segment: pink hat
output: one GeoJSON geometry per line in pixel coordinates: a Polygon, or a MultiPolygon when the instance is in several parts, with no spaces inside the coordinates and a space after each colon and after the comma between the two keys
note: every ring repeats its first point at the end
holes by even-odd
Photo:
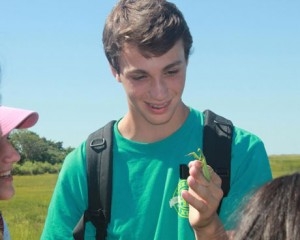
{"type": "Polygon", "coordinates": [[[35,125],[35,124],[38,120],[39,116],[37,112],[32,111],[23,109],[12,108],[10,107],[0,106],[0,126],[2,134],[0,135],[4,136],[11,132],[14,129],[29,128],[35,125]]]}

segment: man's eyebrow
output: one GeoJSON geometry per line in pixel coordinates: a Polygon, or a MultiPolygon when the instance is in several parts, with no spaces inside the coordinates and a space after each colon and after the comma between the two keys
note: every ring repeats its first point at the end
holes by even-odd
{"type": "Polygon", "coordinates": [[[182,64],[182,61],[180,60],[177,61],[168,65],[163,68],[163,70],[166,70],[171,68],[182,64]]]}
{"type": "Polygon", "coordinates": [[[128,73],[131,74],[146,74],[148,73],[144,70],[140,69],[136,69],[132,70],[129,70],[128,73]]]}
{"type": "MultiPolygon", "coordinates": [[[[163,68],[163,71],[165,71],[171,68],[182,64],[182,62],[183,61],[180,60],[176,61],[168,65],[163,68]]],[[[132,70],[129,70],[128,73],[131,74],[148,74],[147,71],[146,71],[142,69],[136,69],[132,70]]]]}

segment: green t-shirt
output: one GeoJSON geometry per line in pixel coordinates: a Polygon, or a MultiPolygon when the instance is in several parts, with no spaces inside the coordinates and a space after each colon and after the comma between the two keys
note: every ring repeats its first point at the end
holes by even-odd
{"type": "MultiPolygon", "coordinates": [[[[194,234],[188,220],[188,206],[180,195],[181,189],[187,188],[186,181],[179,179],[179,164],[188,163],[192,158],[186,155],[202,146],[202,138],[203,114],[191,108],[189,116],[181,127],[170,136],[160,141],[152,143],[144,143],[136,142],[123,138],[117,130],[117,125],[114,126],[113,165],[113,188],[111,221],[108,228],[108,239],[141,239],[145,240],[178,239],[194,239],[194,234]]],[[[87,190],[85,156],[85,142],[82,145],[69,154],[64,163],[57,182],[50,205],[43,233],[42,239],[72,239],[72,231],[87,206],[87,190]]],[[[232,146],[231,183],[231,189],[227,197],[223,199],[221,208],[220,217],[227,229],[232,228],[233,222],[230,216],[250,190],[257,187],[271,179],[271,172],[266,152],[263,143],[254,135],[235,127],[234,134],[234,142],[232,146]]],[[[86,225],[85,239],[93,239],[96,231],[90,222],[86,225]]]]}

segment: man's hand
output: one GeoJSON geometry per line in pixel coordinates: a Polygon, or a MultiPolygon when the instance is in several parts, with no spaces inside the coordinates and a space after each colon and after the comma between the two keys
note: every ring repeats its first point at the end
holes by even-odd
{"type": "Polygon", "coordinates": [[[221,188],[221,179],[213,170],[209,165],[208,169],[210,173],[210,181],[207,180],[203,173],[202,166],[203,168],[203,163],[198,160],[195,160],[189,163],[189,173],[190,175],[187,180],[189,190],[182,191],[182,196],[189,205],[189,219],[190,223],[193,228],[195,233],[196,239],[226,239],[227,237],[226,233],[216,212],[218,208],[220,202],[223,196],[223,192],[221,188]]]}

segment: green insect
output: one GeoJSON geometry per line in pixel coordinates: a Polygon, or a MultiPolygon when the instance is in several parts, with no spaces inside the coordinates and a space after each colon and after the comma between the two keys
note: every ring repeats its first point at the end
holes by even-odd
{"type": "Polygon", "coordinates": [[[205,157],[201,149],[199,148],[198,147],[197,152],[192,152],[187,155],[190,156],[191,156],[198,160],[202,163],[202,168],[203,174],[207,181],[209,182],[211,178],[211,175],[209,171],[207,162],[205,157]]]}

